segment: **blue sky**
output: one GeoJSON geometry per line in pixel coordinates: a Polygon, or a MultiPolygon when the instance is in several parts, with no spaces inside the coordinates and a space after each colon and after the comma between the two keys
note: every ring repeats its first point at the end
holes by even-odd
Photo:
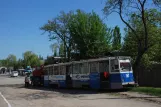
{"type": "MultiPolygon", "coordinates": [[[[59,12],[62,11],[69,12],[67,11],[79,9],[83,10],[87,12],[91,12],[93,10],[98,14],[99,14],[102,19],[105,17],[102,11],[102,10],[104,6],[104,0],[0,0],[0,59],[6,58],[9,54],[13,54],[17,56],[17,58],[22,58],[22,54],[26,51],[32,51],[37,54],[39,55],[39,54],[45,57],[52,54],[52,50],[48,47],[54,42],[49,42],[47,34],[43,35],[42,36],[43,30],[42,32],[39,28],[47,22],[47,20],[51,19],[59,15],[59,12]]],[[[113,27],[117,25],[121,28],[121,32],[123,32],[123,28],[124,26],[117,14],[113,14],[108,17],[108,18],[104,20],[108,27],[113,27]]]]}

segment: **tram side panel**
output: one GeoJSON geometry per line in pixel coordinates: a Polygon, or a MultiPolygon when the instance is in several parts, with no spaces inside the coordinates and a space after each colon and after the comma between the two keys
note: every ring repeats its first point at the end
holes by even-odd
{"type": "Polygon", "coordinates": [[[59,67],[59,76],[58,74],[57,78],[59,84],[59,87],[64,88],[66,87],[66,66],[64,65],[60,66],[59,67]]]}
{"type": "Polygon", "coordinates": [[[90,77],[89,79],[88,63],[75,63],[77,64],[73,64],[73,72],[72,77],[73,87],[76,88],[89,87],[89,81],[90,77]]]}
{"type": "Polygon", "coordinates": [[[119,67],[118,59],[114,59],[110,60],[110,89],[119,89],[123,88],[121,78],[119,67]]]}
{"type": "Polygon", "coordinates": [[[53,67],[49,67],[49,85],[58,87],[65,88],[66,86],[66,81],[65,70],[64,72],[65,68],[64,66],[51,66],[53,67]]]}
{"type": "Polygon", "coordinates": [[[45,67],[43,70],[44,70],[44,87],[48,87],[49,85],[49,81],[48,68],[45,67]]]}
{"type": "Polygon", "coordinates": [[[100,80],[100,88],[103,89],[109,89],[110,87],[110,79],[109,66],[109,60],[104,60],[106,61],[99,61],[99,66],[100,80]]]}
{"type": "Polygon", "coordinates": [[[71,84],[73,84],[72,79],[72,65],[70,64],[71,65],[66,65],[66,88],[72,88],[73,85],[71,84]]]}
{"type": "Polygon", "coordinates": [[[100,89],[100,77],[99,70],[98,65],[99,67],[98,62],[90,62],[89,64],[90,78],[90,87],[93,89],[100,89]]]}
{"type": "Polygon", "coordinates": [[[103,61],[99,61],[91,62],[90,65],[90,84],[91,88],[96,89],[109,89],[110,87],[110,81],[109,66],[109,60],[105,60],[103,61]]]}

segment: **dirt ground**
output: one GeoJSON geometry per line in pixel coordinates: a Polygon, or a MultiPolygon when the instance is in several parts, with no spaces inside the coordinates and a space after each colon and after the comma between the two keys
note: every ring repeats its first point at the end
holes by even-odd
{"type": "MultiPolygon", "coordinates": [[[[137,99],[131,99],[126,97],[115,95],[115,93],[111,93],[107,92],[101,93],[95,91],[89,90],[84,90],[62,89],[54,89],[36,88],[32,88],[28,89],[23,86],[5,87],[3,86],[4,87],[0,87],[0,91],[5,97],[11,105],[13,107],[161,107],[159,104],[145,101],[137,99]]],[[[2,106],[0,103],[0,107],[5,107],[3,106],[2,106]]]]}

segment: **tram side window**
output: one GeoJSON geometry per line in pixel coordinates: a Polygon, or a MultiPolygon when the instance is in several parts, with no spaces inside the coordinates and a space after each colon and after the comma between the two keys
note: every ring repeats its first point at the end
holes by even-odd
{"type": "Polygon", "coordinates": [[[81,74],[88,74],[89,73],[88,64],[89,63],[81,63],[80,66],[80,70],[81,74]]]}
{"type": "Polygon", "coordinates": [[[111,60],[111,72],[119,72],[119,68],[118,61],[116,60],[111,60]]]}
{"type": "Polygon", "coordinates": [[[71,65],[67,65],[66,67],[65,65],[65,74],[68,75],[72,74],[72,66],[71,65]]]}
{"type": "Polygon", "coordinates": [[[51,68],[51,75],[54,75],[53,65],[51,68]]]}
{"type": "Polygon", "coordinates": [[[79,64],[74,64],[73,67],[73,74],[79,74],[80,73],[79,70],[79,64]]]}
{"type": "Polygon", "coordinates": [[[65,75],[66,71],[65,66],[60,66],[60,67],[59,71],[60,75],[65,75]]]}
{"type": "Polygon", "coordinates": [[[48,67],[48,70],[50,76],[51,74],[50,67],[48,67]]]}
{"type": "Polygon", "coordinates": [[[49,75],[53,75],[53,67],[49,67],[49,75]]]}
{"type": "Polygon", "coordinates": [[[98,72],[99,68],[98,70],[98,62],[91,62],[90,65],[90,72],[98,72]]]}
{"type": "Polygon", "coordinates": [[[59,75],[59,66],[54,66],[54,75],[59,75]]]}
{"type": "Polygon", "coordinates": [[[109,61],[102,61],[100,62],[99,63],[99,72],[109,72],[109,61]]]}
{"type": "Polygon", "coordinates": [[[63,71],[62,75],[65,75],[66,73],[66,66],[63,66],[63,71]]]}
{"type": "Polygon", "coordinates": [[[52,75],[53,73],[50,66],[49,68],[48,66],[48,71],[49,75],[52,75]]]}

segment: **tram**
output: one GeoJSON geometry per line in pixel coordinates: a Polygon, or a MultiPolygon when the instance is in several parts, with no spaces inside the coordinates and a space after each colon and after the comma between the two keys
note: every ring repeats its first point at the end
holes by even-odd
{"type": "Polygon", "coordinates": [[[118,56],[116,57],[111,57],[92,59],[86,60],[76,61],[65,63],[53,64],[45,66],[44,67],[44,73],[45,71],[44,80],[50,85],[52,85],[56,87],[65,88],[81,88],[85,87],[95,89],[121,89],[128,85],[135,85],[132,67],[131,64],[131,58],[129,57],[122,56],[118,56]]]}

